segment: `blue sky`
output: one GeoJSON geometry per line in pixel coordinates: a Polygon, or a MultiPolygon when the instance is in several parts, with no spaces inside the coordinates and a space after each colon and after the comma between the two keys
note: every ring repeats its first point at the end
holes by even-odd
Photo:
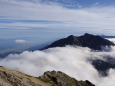
{"type": "Polygon", "coordinates": [[[80,35],[86,33],[100,34],[111,35],[115,35],[115,31],[114,33],[115,27],[115,1],[113,0],[0,0],[0,38],[10,39],[13,38],[22,38],[29,37],[31,38],[36,37],[34,38],[38,37],[38,41],[52,40],[67,36],[72,34],[75,35],[80,35]]]}
{"type": "MultiPolygon", "coordinates": [[[[81,8],[84,7],[82,8],[86,7],[99,6],[107,6],[112,5],[110,6],[114,5],[113,6],[115,5],[115,1],[113,0],[41,0],[42,3],[48,3],[49,4],[53,2],[54,3],[56,3],[65,7],[71,8],[75,8],[73,7],[78,8],[76,7],[80,8],[79,7],[81,8]]],[[[36,1],[37,0],[35,0],[35,1],[36,1]]]]}

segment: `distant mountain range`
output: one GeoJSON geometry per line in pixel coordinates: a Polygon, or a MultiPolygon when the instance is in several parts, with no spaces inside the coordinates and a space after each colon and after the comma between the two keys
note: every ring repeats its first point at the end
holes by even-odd
{"type": "MultiPolygon", "coordinates": [[[[56,47],[63,47],[67,45],[71,45],[84,47],[88,47],[94,50],[100,50],[101,48],[101,46],[108,46],[113,45],[115,44],[111,42],[108,40],[103,38],[108,38],[112,36],[98,35],[92,35],[87,33],[83,35],[78,37],[71,35],[66,38],[61,39],[56,41],[49,45],[48,45],[49,43],[44,44],[40,45],[34,44],[36,45],[32,45],[26,44],[26,45],[13,48],[10,48],[6,46],[6,49],[1,50],[3,49],[1,49],[0,53],[0,57],[3,58],[10,54],[17,54],[22,52],[26,50],[29,51],[40,50],[56,47]]],[[[2,47],[4,43],[4,46],[8,44],[7,43],[14,45],[13,46],[15,45],[14,42],[14,41],[15,40],[10,40],[11,42],[9,43],[9,40],[8,41],[2,39],[0,44],[2,47]],[[11,43],[12,42],[13,41],[13,43],[11,43]]]]}
{"type": "Polygon", "coordinates": [[[63,47],[67,45],[78,46],[84,47],[88,47],[94,50],[101,50],[101,47],[104,46],[114,46],[115,44],[112,42],[108,40],[103,38],[100,36],[93,35],[91,34],[86,33],[83,35],[78,37],[71,35],[66,38],[61,39],[54,42],[50,45],[45,47],[44,49],[56,47],[63,47]]]}
{"type": "MultiPolygon", "coordinates": [[[[109,46],[107,47],[112,46],[114,46],[115,44],[112,42],[100,36],[90,34],[86,33],[83,35],[78,37],[71,35],[66,38],[61,39],[54,42],[50,45],[43,48],[44,49],[52,48],[57,47],[65,47],[67,45],[74,46],[87,47],[93,50],[101,50],[102,46],[104,47],[105,46],[109,46]]],[[[108,70],[111,68],[115,68],[115,59],[109,56],[107,56],[103,58],[106,58],[105,62],[104,60],[97,59],[95,60],[91,60],[91,64],[95,67],[102,76],[107,76],[108,74],[108,70]]]]}
{"type": "MultiPolygon", "coordinates": [[[[33,51],[38,49],[41,50],[50,48],[59,47],[65,47],[67,45],[74,46],[87,47],[93,50],[97,50],[101,51],[101,47],[104,46],[109,46],[107,47],[112,46],[114,46],[115,44],[112,42],[100,36],[90,34],[86,33],[83,35],[78,37],[71,35],[66,38],[63,38],[54,42],[51,44],[43,48],[39,49],[40,47],[36,46],[37,47],[32,47],[28,49],[28,50],[32,51],[31,50],[33,51]]],[[[90,60],[92,65],[97,69],[102,76],[106,76],[108,74],[108,70],[111,68],[115,68],[115,59],[109,56],[107,56],[103,58],[106,58],[105,62],[104,60],[97,59],[95,60],[90,60]]],[[[11,52],[7,52],[2,54],[0,54],[1,57],[3,58],[8,55],[12,53],[20,53],[22,52],[12,51],[11,52]]],[[[43,46],[45,46],[44,44],[43,46]]]]}
{"type": "Polygon", "coordinates": [[[111,36],[105,35],[98,35],[96,36],[100,36],[104,38],[115,38],[115,36],[111,36]]]}

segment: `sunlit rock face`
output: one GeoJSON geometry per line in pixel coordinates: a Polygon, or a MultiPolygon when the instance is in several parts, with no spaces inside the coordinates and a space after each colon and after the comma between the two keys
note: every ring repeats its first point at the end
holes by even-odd
{"type": "Polygon", "coordinates": [[[45,74],[40,77],[43,81],[43,79],[48,81],[49,79],[49,83],[50,82],[55,86],[96,86],[87,80],[85,81],[79,81],[71,77],[60,71],[48,71],[44,73],[45,74]]]}

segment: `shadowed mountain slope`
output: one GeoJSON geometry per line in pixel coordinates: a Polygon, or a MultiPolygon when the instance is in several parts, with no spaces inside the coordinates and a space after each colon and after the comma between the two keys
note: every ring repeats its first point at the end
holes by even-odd
{"type": "Polygon", "coordinates": [[[101,47],[104,46],[112,46],[110,45],[114,46],[115,44],[112,42],[99,36],[92,35],[87,33],[86,33],[83,35],[78,37],[71,35],[66,38],[61,39],[54,42],[50,45],[46,47],[45,48],[45,49],[49,48],[58,47],[63,47],[67,45],[78,46],[84,47],[88,47],[94,50],[101,50],[101,47]]]}

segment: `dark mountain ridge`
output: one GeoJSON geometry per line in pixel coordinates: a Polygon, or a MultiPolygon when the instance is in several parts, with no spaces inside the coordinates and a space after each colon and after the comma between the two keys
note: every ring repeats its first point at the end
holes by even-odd
{"type": "Polygon", "coordinates": [[[44,48],[44,49],[56,47],[63,47],[67,45],[78,46],[84,47],[88,47],[94,50],[101,50],[101,47],[104,46],[114,46],[115,44],[112,42],[99,36],[93,35],[86,33],[83,35],[78,37],[71,35],[66,38],[61,39],[54,42],[50,45],[44,48]]]}

